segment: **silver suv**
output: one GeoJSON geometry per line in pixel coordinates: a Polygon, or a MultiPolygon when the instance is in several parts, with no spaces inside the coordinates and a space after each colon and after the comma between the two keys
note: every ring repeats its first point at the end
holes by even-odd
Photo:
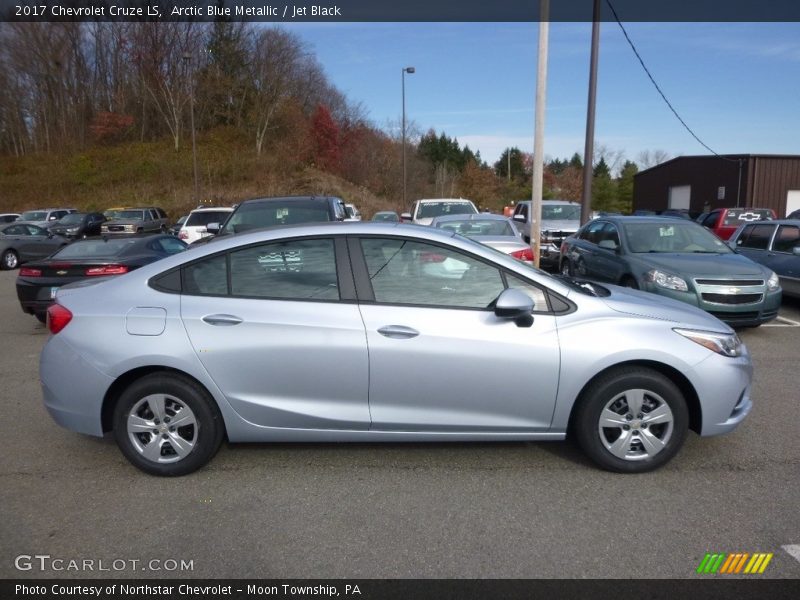
{"type": "MultiPolygon", "coordinates": [[[[565,238],[575,233],[580,227],[581,205],[576,202],[560,200],[543,200],[542,205],[542,215],[540,247],[540,264],[541,268],[557,269],[560,261],[560,246],[565,238]]],[[[530,213],[531,201],[522,201],[517,204],[512,218],[518,226],[526,242],[530,243],[530,213]]]]}
{"type": "Polygon", "coordinates": [[[100,233],[107,234],[137,233],[158,232],[166,232],[169,222],[167,215],[161,208],[155,207],[144,207],[142,208],[128,208],[116,211],[114,218],[102,224],[100,233]]]}

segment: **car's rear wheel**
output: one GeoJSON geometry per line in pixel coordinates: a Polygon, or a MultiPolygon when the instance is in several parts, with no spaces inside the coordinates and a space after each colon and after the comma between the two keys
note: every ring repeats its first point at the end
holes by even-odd
{"type": "Polygon", "coordinates": [[[224,425],[217,406],[206,390],[194,381],[177,374],[155,373],[136,380],[120,396],[114,409],[113,425],[116,441],[125,457],[138,468],[150,474],[165,476],[178,476],[190,473],[204,466],[216,453],[224,437],[224,425]]]}
{"type": "Polygon", "coordinates": [[[7,249],[0,258],[0,268],[4,270],[11,270],[16,269],[19,265],[19,258],[15,251],[10,249],[7,249]]]}
{"type": "Polygon", "coordinates": [[[591,459],[605,469],[623,473],[639,473],[653,470],[663,465],[673,458],[683,444],[688,430],[688,411],[685,399],[676,385],[662,374],[647,368],[631,367],[609,372],[593,382],[575,410],[574,429],[578,444],[591,459]]]}
{"type": "Polygon", "coordinates": [[[560,273],[565,276],[569,276],[569,277],[573,276],[573,270],[570,262],[568,258],[563,258],[561,262],[560,269],[560,273]]]}

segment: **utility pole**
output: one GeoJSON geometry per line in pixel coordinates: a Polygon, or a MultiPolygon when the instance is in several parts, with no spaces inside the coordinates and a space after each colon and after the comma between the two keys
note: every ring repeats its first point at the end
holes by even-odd
{"type": "Polygon", "coordinates": [[[543,150],[548,52],[549,28],[549,0],[540,0],[540,12],[536,95],[535,106],[535,122],[532,183],[531,219],[530,228],[530,242],[534,257],[534,265],[538,268],[540,264],[540,248],[541,218],[543,187],[543,150]]]}
{"type": "Polygon", "coordinates": [[[414,67],[406,67],[402,69],[402,154],[403,182],[403,210],[407,210],[407,196],[406,153],[406,123],[405,100],[405,77],[406,73],[412,74],[416,72],[414,67]]]}
{"type": "Polygon", "coordinates": [[[507,150],[507,179],[510,184],[511,178],[511,150],[509,147],[507,150]]]}
{"type": "Polygon", "coordinates": [[[583,174],[583,186],[581,220],[582,225],[591,219],[592,182],[593,178],[593,151],[595,124],[596,90],[599,46],[600,24],[600,0],[594,0],[589,83],[586,132],[583,174]]]}
{"type": "Polygon", "coordinates": [[[196,207],[199,203],[199,182],[197,158],[195,125],[194,120],[194,72],[193,65],[191,61],[191,56],[188,52],[183,54],[183,61],[187,64],[189,76],[188,78],[190,97],[190,121],[192,140],[193,174],[194,183],[193,194],[193,202],[196,207]]]}

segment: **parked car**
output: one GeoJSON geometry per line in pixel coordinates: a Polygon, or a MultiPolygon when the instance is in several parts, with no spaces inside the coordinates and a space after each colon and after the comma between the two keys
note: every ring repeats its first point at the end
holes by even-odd
{"type": "Polygon", "coordinates": [[[183,215],[174,223],[169,227],[167,233],[177,237],[178,233],[185,222],[188,218],[188,215],[183,215]]]}
{"type": "Polygon", "coordinates": [[[74,212],[63,217],[48,228],[51,233],[65,237],[70,239],[83,238],[100,235],[101,231],[101,225],[108,219],[101,213],[96,212],[90,213],[86,213],[74,212]]]}
{"type": "Polygon", "coordinates": [[[207,227],[209,223],[222,223],[235,210],[230,207],[220,207],[216,208],[209,207],[192,210],[178,232],[178,238],[189,244],[212,234],[207,231],[207,227]]]}
{"type": "Polygon", "coordinates": [[[742,223],[765,220],[773,220],[777,218],[774,210],[762,208],[719,208],[704,214],[697,218],[698,222],[724,240],[728,240],[731,236],[742,223]]]}
{"type": "Polygon", "coordinates": [[[109,220],[115,219],[121,211],[127,210],[127,207],[113,207],[103,211],[104,216],[109,220]]]}
{"type": "Polygon", "coordinates": [[[343,220],[348,221],[361,221],[361,213],[355,205],[350,203],[346,203],[345,206],[347,217],[343,220]]]}
{"type": "Polygon", "coordinates": [[[115,216],[101,225],[101,233],[106,234],[144,233],[161,232],[166,232],[169,222],[167,215],[161,208],[155,207],[142,207],[138,208],[130,208],[113,212],[115,216]]]}
{"type": "MultiPolygon", "coordinates": [[[[561,243],[566,237],[575,233],[580,226],[581,210],[581,205],[575,202],[560,200],[543,200],[542,205],[540,243],[540,266],[545,269],[557,270],[559,265],[561,243]]],[[[519,201],[515,208],[513,219],[520,229],[524,240],[530,244],[530,228],[531,222],[530,213],[531,201],[519,201]]]]}
{"type": "Polygon", "coordinates": [[[401,214],[402,219],[420,225],[430,225],[433,218],[440,216],[463,214],[476,214],[479,212],[474,203],[469,200],[460,199],[423,199],[415,201],[410,212],[401,214]]]}
{"type": "Polygon", "coordinates": [[[776,318],[781,301],[781,289],[777,275],[770,270],[732,251],[725,243],[698,224],[688,219],[657,217],[609,217],[588,222],[574,235],[565,240],[562,246],[561,273],[648,291],[702,308],[732,326],[757,326],[776,318]]]}
{"type": "Polygon", "coordinates": [[[371,221],[384,222],[400,222],[400,218],[398,214],[394,211],[379,211],[374,214],[371,221]]]}
{"type": "Polygon", "coordinates": [[[800,218],[741,224],[730,238],[729,244],[738,253],[774,271],[778,276],[784,295],[800,298],[800,218]]]}
{"type": "Polygon", "coordinates": [[[13,222],[19,219],[20,215],[16,213],[0,213],[0,224],[13,222]]]}
{"type": "Polygon", "coordinates": [[[499,215],[481,213],[474,215],[454,215],[437,217],[431,222],[431,226],[462,235],[496,249],[530,265],[534,263],[534,256],[529,244],[524,241],[521,235],[509,218],[499,215]]]}
{"type": "Polygon", "coordinates": [[[788,214],[786,218],[789,219],[800,219],[800,209],[798,209],[788,214]]]}
{"type": "Polygon", "coordinates": [[[68,242],[66,238],[52,234],[45,229],[34,224],[17,221],[12,223],[0,226],[0,269],[11,270],[26,262],[48,256],[68,242]]]}
{"type": "Polygon", "coordinates": [[[236,207],[223,224],[211,223],[207,224],[207,231],[215,237],[207,237],[194,242],[193,246],[205,243],[213,239],[260,228],[315,222],[336,221],[344,221],[347,215],[344,203],[340,198],[329,196],[290,196],[286,197],[268,197],[245,200],[236,207]]]}
{"type": "Polygon", "coordinates": [[[24,212],[20,215],[18,220],[27,222],[45,228],[62,218],[64,216],[73,212],[78,212],[74,209],[68,208],[47,208],[28,211],[24,212]]]}
{"type": "Polygon", "coordinates": [[[16,283],[17,295],[23,311],[36,316],[41,322],[45,322],[47,309],[54,301],[57,291],[64,285],[87,279],[120,275],[133,271],[142,266],[185,250],[188,245],[172,236],[157,233],[156,235],[97,238],[76,241],[64,247],[48,258],[27,263],[19,271],[16,283]]]}
{"type": "Polygon", "coordinates": [[[632,473],[651,470],[665,464],[678,452],[690,427],[704,437],[733,431],[752,410],[750,354],[732,329],[693,306],[633,290],[560,280],[474,241],[433,228],[408,228],[378,223],[344,223],[268,229],[229,237],[143,267],[123,277],[85,282],[59,290],[48,314],[49,338],[41,354],[40,376],[45,406],[55,421],[73,431],[98,436],[111,429],[123,454],[138,468],[156,475],[183,475],[206,465],[225,438],[232,442],[342,441],[374,442],[559,440],[573,434],[588,456],[604,469],[632,473]],[[425,269],[433,255],[464,263],[462,278],[451,279],[425,269]],[[261,257],[294,255],[293,267],[265,269],[261,257]]]}

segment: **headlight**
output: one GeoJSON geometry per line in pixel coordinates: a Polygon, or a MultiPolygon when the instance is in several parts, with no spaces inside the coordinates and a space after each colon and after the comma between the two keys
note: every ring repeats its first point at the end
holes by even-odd
{"type": "Polygon", "coordinates": [[[68,233],[77,233],[77,232],[79,228],[77,227],[70,227],[72,228],[67,228],[66,231],[68,233]]]}
{"type": "Polygon", "coordinates": [[[662,288],[680,291],[688,291],[688,287],[686,282],[683,278],[657,270],[651,270],[646,275],[646,280],[653,283],[662,288]]]}
{"type": "Polygon", "coordinates": [[[776,273],[772,272],[767,282],[767,287],[769,291],[777,291],[780,287],[779,279],[776,273]]]}
{"type": "Polygon", "coordinates": [[[744,346],[736,333],[719,333],[675,328],[673,331],[703,346],[712,351],[724,356],[733,357],[737,357],[742,355],[744,346]]]}
{"type": "Polygon", "coordinates": [[[124,227],[124,231],[128,232],[132,232],[135,230],[134,225],[125,225],[124,227]]]}

